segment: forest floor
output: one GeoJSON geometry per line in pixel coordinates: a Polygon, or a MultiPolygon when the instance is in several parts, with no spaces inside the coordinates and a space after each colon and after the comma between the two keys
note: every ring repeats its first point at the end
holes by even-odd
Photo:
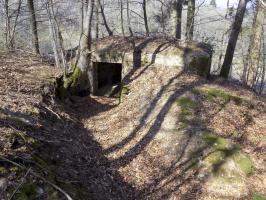
{"type": "Polygon", "coordinates": [[[250,199],[261,200],[266,193],[266,98],[256,96],[250,91],[238,85],[220,80],[208,81],[195,75],[189,74],[174,68],[153,66],[139,69],[126,79],[122,95],[122,103],[118,104],[118,98],[96,97],[73,97],[62,104],[55,98],[53,82],[61,72],[43,63],[39,58],[12,53],[0,53],[0,199],[45,199],[49,200],[56,199],[184,199],[250,199]]]}

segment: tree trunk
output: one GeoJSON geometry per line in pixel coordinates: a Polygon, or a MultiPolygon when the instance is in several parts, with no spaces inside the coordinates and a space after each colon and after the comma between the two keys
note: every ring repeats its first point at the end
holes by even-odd
{"type": "Polygon", "coordinates": [[[91,43],[92,41],[91,36],[92,22],[94,6],[94,0],[91,0],[90,3],[89,8],[86,14],[84,30],[81,33],[80,49],[79,58],[77,58],[77,65],[73,67],[73,71],[71,75],[64,80],[63,85],[59,85],[59,95],[62,100],[64,100],[69,91],[76,93],[90,89],[88,90],[92,93],[94,89],[93,84],[92,64],[91,63],[91,43]]]}
{"type": "Polygon", "coordinates": [[[126,4],[127,2],[127,22],[129,31],[131,38],[133,36],[133,32],[131,26],[131,22],[129,8],[129,0],[127,0],[126,4]]]}
{"type": "Polygon", "coordinates": [[[186,35],[186,39],[189,40],[193,40],[194,23],[195,13],[195,0],[188,0],[188,3],[187,18],[186,35]]]}
{"type": "Polygon", "coordinates": [[[265,14],[265,9],[262,4],[261,1],[257,0],[256,3],[256,11],[253,23],[251,39],[250,37],[250,43],[248,51],[247,64],[248,70],[244,70],[244,74],[243,76],[245,83],[246,83],[254,89],[255,89],[258,76],[257,77],[258,73],[257,72],[259,68],[260,64],[259,65],[260,58],[260,54],[261,42],[263,26],[265,14]]]}
{"type": "Polygon", "coordinates": [[[111,35],[112,37],[113,33],[109,27],[105,16],[103,5],[101,4],[101,0],[98,0],[99,6],[100,6],[101,14],[103,19],[104,25],[110,37],[111,35]]]}
{"type": "Polygon", "coordinates": [[[30,14],[30,20],[32,32],[32,42],[34,53],[39,54],[40,54],[39,47],[38,34],[36,18],[34,4],[33,0],[27,0],[27,3],[30,14]]]}
{"type": "Polygon", "coordinates": [[[250,0],[239,0],[237,11],[230,35],[225,55],[224,60],[220,74],[221,77],[228,78],[230,71],[233,59],[235,49],[240,31],[246,9],[247,2],[250,0]]]}
{"type": "Polygon", "coordinates": [[[4,4],[5,12],[5,37],[6,49],[10,49],[10,27],[11,29],[10,24],[9,8],[9,0],[5,0],[4,4]]]}
{"type": "Polygon", "coordinates": [[[96,1],[95,9],[96,19],[96,39],[99,39],[99,3],[100,2],[96,1]]]}
{"type": "Polygon", "coordinates": [[[175,7],[176,17],[176,22],[175,35],[176,39],[181,39],[181,34],[182,28],[181,30],[182,22],[182,17],[183,1],[185,0],[177,0],[176,3],[175,7]]]}
{"type": "Polygon", "coordinates": [[[59,54],[60,60],[60,64],[62,64],[62,66],[61,66],[63,69],[64,78],[66,78],[67,72],[68,71],[67,67],[67,63],[65,57],[65,53],[63,42],[63,37],[60,29],[59,24],[57,20],[54,12],[53,1],[54,0],[50,0],[51,16],[54,23],[53,22],[55,32],[56,34],[56,40],[54,40],[58,42],[58,50],[57,50],[59,54]]]}
{"type": "Polygon", "coordinates": [[[150,35],[148,23],[147,17],[146,6],[146,0],[143,0],[142,4],[144,17],[144,21],[146,33],[146,36],[149,36],[150,35]]]}
{"type": "Polygon", "coordinates": [[[55,60],[55,64],[58,69],[60,66],[59,56],[57,44],[58,44],[57,37],[55,36],[57,36],[54,23],[52,14],[51,9],[51,5],[50,0],[47,0],[47,2],[46,7],[48,16],[49,24],[51,39],[52,39],[51,41],[52,43],[54,56],[55,60]]]}
{"type": "Polygon", "coordinates": [[[121,23],[120,21],[121,25],[121,28],[123,36],[125,36],[124,28],[124,24],[123,11],[123,0],[120,0],[120,15],[121,23]]]}
{"type": "Polygon", "coordinates": [[[15,44],[14,45],[15,41],[15,36],[17,24],[19,15],[20,15],[21,6],[22,2],[22,0],[19,0],[18,3],[18,7],[16,11],[16,16],[14,22],[13,27],[11,30],[11,25],[10,26],[10,37],[9,42],[11,49],[13,49],[15,44]]]}

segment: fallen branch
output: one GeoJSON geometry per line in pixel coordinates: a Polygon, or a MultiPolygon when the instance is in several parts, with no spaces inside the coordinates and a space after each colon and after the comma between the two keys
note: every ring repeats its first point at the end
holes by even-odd
{"type": "Polygon", "coordinates": [[[43,105],[44,109],[45,108],[55,115],[56,115],[58,119],[60,119],[62,118],[58,115],[60,114],[58,114],[48,107],[43,105]]]}

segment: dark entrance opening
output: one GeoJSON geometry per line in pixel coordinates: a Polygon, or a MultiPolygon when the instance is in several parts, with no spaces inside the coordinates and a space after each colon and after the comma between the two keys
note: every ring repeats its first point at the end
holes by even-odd
{"type": "Polygon", "coordinates": [[[94,63],[95,69],[95,71],[97,75],[97,83],[95,83],[97,90],[96,88],[95,94],[101,96],[114,96],[119,93],[121,85],[122,71],[122,64],[118,63],[112,63],[100,62],[96,62],[98,63],[94,63]]]}

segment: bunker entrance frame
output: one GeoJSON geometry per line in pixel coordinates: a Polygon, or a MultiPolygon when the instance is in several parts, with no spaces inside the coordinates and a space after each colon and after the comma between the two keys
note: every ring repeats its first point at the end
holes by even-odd
{"type": "Polygon", "coordinates": [[[110,96],[108,97],[114,96],[119,93],[121,87],[122,75],[122,70],[123,66],[122,63],[99,62],[98,62],[93,62],[93,79],[94,89],[93,94],[97,96],[110,96]]]}

